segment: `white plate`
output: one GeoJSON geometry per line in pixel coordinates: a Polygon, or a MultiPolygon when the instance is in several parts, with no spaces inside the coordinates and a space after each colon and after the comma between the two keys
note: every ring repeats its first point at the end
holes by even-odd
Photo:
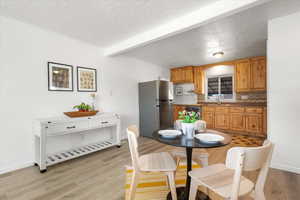
{"type": "Polygon", "coordinates": [[[224,140],[224,137],[223,136],[211,133],[202,133],[195,135],[195,138],[201,141],[201,142],[210,143],[215,143],[220,142],[224,140]]]}
{"type": "Polygon", "coordinates": [[[163,137],[166,138],[175,138],[183,133],[180,132],[182,131],[174,130],[161,130],[157,132],[163,137]]]}

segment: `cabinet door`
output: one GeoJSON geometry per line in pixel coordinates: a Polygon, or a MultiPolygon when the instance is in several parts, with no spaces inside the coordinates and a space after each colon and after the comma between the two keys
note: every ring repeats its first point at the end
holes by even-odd
{"type": "Polygon", "coordinates": [[[214,112],[203,112],[203,120],[207,122],[206,123],[207,128],[211,128],[210,129],[214,128],[214,120],[215,122],[214,117],[214,112]]]}
{"type": "Polygon", "coordinates": [[[236,131],[245,131],[246,126],[245,121],[245,117],[243,113],[231,113],[230,116],[230,129],[236,131]]]}
{"type": "Polygon", "coordinates": [[[174,121],[179,119],[179,114],[177,114],[185,109],[185,106],[175,105],[173,107],[173,119],[174,121]]]}
{"type": "Polygon", "coordinates": [[[265,107],[263,111],[263,127],[262,136],[267,136],[267,108],[265,107]]]}
{"type": "Polygon", "coordinates": [[[173,108],[173,119],[175,122],[178,118],[178,111],[179,113],[178,109],[179,111],[179,106],[174,105],[173,108]]]}
{"type": "Polygon", "coordinates": [[[183,82],[184,78],[184,76],[183,72],[181,68],[173,68],[175,69],[171,69],[171,81],[174,83],[179,83],[183,82]]]}
{"type": "Polygon", "coordinates": [[[250,89],[250,60],[248,59],[244,59],[246,60],[240,60],[236,62],[235,71],[235,88],[236,92],[242,92],[249,91],[250,89]]]}
{"type": "Polygon", "coordinates": [[[176,77],[177,79],[176,74],[176,69],[171,69],[170,72],[171,79],[170,77],[171,82],[176,83],[176,77]]]}
{"type": "Polygon", "coordinates": [[[250,114],[252,115],[247,115],[246,118],[246,131],[252,133],[261,134],[263,130],[263,118],[261,114],[250,114]]]}
{"type": "Polygon", "coordinates": [[[229,117],[228,113],[218,112],[216,112],[215,115],[215,128],[218,129],[229,129],[229,117]]]}
{"type": "Polygon", "coordinates": [[[200,67],[194,67],[194,89],[195,93],[199,94],[203,94],[204,92],[203,88],[204,86],[204,73],[202,68],[200,67]]]}
{"type": "Polygon", "coordinates": [[[266,58],[264,57],[259,57],[251,59],[251,90],[262,91],[266,90],[266,58]]]}
{"type": "Polygon", "coordinates": [[[193,67],[192,66],[190,67],[184,67],[183,69],[183,73],[184,77],[183,78],[183,82],[188,83],[193,83],[194,79],[193,67]]]}

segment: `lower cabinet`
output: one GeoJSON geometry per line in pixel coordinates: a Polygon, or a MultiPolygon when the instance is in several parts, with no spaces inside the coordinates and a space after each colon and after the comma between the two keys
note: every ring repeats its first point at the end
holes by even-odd
{"type": "Polygon", "coordinates": [[[244,113],[230,113],[230,129],[236,131],[245,131],[246,124],[245,121],[246,121],[245,118],[244,113]]]}
{"type": "Polygon", "coordinates": [[[229,121],[230,123],[229,118],[230,120],[228,113],[216,112],[215,115],[215,128],[218,129],[222,129],[226,130],[229,129],[230,124],[229,121]]]}
{"type": "Polygon", "coordinates": [[[250,115],[246,115],[246,128],[247,132],[259,134],[262,133],[263,129],[263,116],[260,114],[248,114],[250,115]]]}
{"type": "Polygon", "coordinates": [[[203,120],[206,121],[206,127],[210,129],[214,128],[214,123],[215,121],[214,116],[215,118],[214,112],[203,112],[202,117],[203,120]]]}
{"type": "Polygon", "coordinates": [[[179,114],[178,113],[186,109],[184,108],[187,106],[177,105],[173,105],[173,119],[174,121],[179,119],[179,114]]]}
{"type": "Polygon", "coordinates": [[[236,106],[232,107],[212,106],[204,106],[202,116],[203,120],[205,120],[207,124],[207,128],[214,129],[228,130],[229,131],[264,137],[266,136],[266,109],[262,107],[242,107],[236,106]]]}

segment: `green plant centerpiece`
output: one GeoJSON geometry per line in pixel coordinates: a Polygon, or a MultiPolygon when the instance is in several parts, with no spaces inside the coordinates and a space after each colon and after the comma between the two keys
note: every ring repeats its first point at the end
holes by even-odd
{"type": "Polygon", "coordinates": [[[199,121],[199,113],[193,111],[189,111],[183,110],[185,111],[179,112],[179,119],[181,119],[183,123],[193,123],[197,121],[198,119],[199,121]]]}
{"type": "Polygon", "coordinates": [[[193,138],[195,134],[195,122],[200,119],[200,114],[197,112],[192,111],[188,111],[184,110],[184,111],[178,113],[179,115],[179,119],[181,119],[181,126],[183,133],[186,137],[188,139],[193,139],[193,138]]]}
{"type": "Polygon", "coordinates": [[[87,112],[92,110],[92,107],[89,105],[82,102],[81,104],[77,105],[74,106],[73,109],[78,109],[79,112],[87,112]]]}

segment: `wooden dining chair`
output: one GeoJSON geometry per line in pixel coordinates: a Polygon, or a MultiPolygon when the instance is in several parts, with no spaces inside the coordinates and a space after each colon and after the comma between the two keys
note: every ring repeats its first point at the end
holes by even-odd
{"type": "Polygon", "coordinates": [[[166,174],[168,182],[167,184],[170,188],[172,197],[173,200],[177,200],[176,188],[175,181],[175,174],[177,167],[175,162],[172,156],[167,152],[153,153],[139,156],[137,139],[139,136],[139,131],[137,127],[133,125],[128,127],[127,130],[129,145],[132,160],[133,170],[133,176],[129,194],[129,200],[134,200],[137,186],[139,177],[142,172],[162,172],[166,174]]]}
{"type": "Polygon", "coordinates": [[[200,185],[204,186],[209,189],[213,191],[225,199],[230,200],[238,200],[239,197],[249,195],[249,194],[256,200],[265,200],[264,187],[267,176],[271,158],[273,149],[273,144],[269,141],[265,141],[263,146],[259,147],[235,147],[230,149],[227,153],[226,161],[225,165],[223,164],[219,164],[211,165],[207,167],[191,171],[189,174],[192,180],[191,182],[190,195],[189,200],[194,200],[196,196],[198,187],[200,185]],[[255,184],[250,180],[241,175],[243,171],[255,171],[260,170],[257,180],[255,184]]]}

